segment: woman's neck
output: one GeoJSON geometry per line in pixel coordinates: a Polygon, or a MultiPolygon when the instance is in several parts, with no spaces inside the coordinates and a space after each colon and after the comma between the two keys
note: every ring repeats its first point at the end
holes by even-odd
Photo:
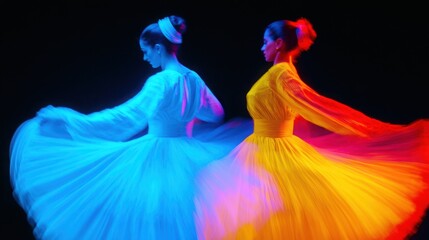
{"type": "Polygon", "coordinates": [[[168,54],[167,56],[166,54],[161,65],[162,70],[176,70],[180,68],[181,67],[181,63],[178,60],[176,55],[174,54],[168,54]]]}
{"type": "Polygon", "coordinates": [[[168,55],[168,58],[167,56],[162,64],[162,70],[172,70],[180,73],[183,74],[190,71],[190,69],[189,69],[180,63],[175,53],[171,55],[168,55]]]}
{"type": "Polygon", "coordinates": [[[274,65],[279,63],[286,62],[294,62],[299,53],[298,51],[293,50],[291,51],[286,52],[282,51],[278,52],[276,56],[274,61],[274,65]]]}

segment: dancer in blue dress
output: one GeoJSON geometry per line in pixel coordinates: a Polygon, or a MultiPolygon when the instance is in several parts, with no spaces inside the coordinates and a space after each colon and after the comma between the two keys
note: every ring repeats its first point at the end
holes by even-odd
{"type": "Polygon", "coordinates": [[[193,125],[209,123],[205,126],[223,123],[224,111],[221,104],[198,74],[180,63],[177,55],[186,27],[184,19],[178,16],[169,16],[147,26],[140,35],[139,43],[145,59],[152,67],[162,69],[147,79],[140,92],[126,102],[115,107],[88,114],[84,114],[70,108],[49,106],[42,108],[35,117],[22,123],[13,136],[10,148],[10,174],[14,197],[25,211],[34,230],[34,236],[38,239],[182,239],[187,240],[196,239],[194,220],[194,178],[199,169],[212,160],[222,157],[251,132],[251,126],[228,128],[228,123],[212,131],[203,125],[197,129],[202,132],[192,133],[193,125]],[[146,130],[147,134],[138,134],[146,130]]]}

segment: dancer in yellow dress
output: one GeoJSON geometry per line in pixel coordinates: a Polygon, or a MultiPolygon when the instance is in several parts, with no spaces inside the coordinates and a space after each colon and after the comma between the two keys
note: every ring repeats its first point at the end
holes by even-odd
{"type": "Polygon", "coordinates": [[[403,125],[386,123],[370,117],[341,103],[317,93],[302,81],[294,64],[299,55],[310,48],[317,36],[312,24],[305,18],[300,18],[295,21],[279,20],[268,25],[264,33],[262,51],[267,62],[273,62],[273,66],[256,82],[247,94],[247,108],[254,122],[254,131],[225,158],[210,164],[199,176],[199,196],[195,199],[198,207],[197,221],[200,239],[267,239],[330,240],[403,239],[412,234],[424,216],[429,200],[429,145],[428,120],[422,119],[403,125]],[[309,130],[304,131],[304,126],[310,126],[309,130]]]}

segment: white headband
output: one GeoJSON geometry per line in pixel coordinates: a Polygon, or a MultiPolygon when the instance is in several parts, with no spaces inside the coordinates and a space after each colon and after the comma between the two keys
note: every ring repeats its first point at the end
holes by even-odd
{"type": "Polygon", "coordinates": [[[172,24],[169,19],[169,17],[165,17],[165,18],[159,20],[158,23],[159,26],[162,33],[169,41],[173,43],[178,44],[182,43],[182,37],[181,33],[177,32],[177,31],[172,24]]]}

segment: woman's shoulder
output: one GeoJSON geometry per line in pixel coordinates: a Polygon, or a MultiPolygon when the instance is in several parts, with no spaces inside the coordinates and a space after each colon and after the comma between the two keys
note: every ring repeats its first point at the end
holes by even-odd
{"type": "Polygon", "coordinates": [[[185,76],[189,75],[196,76],[200,77],[199,76],[196,72],[186,67],[180,67],[182,68],[172,69],[166,69],[159,72],[153,75],[152,77],[160,77],[177,76],[185,76]]]}
{"type": "Polygon", "coordinates": [[[179,72],[174,70],[165,69],[167,70],[163,70],[159,72],[158,72],[151,76],[151,78],[169,78],[183,75],[179,72]]]}
{"type": "Polygon", "coordinates": [[[183,79],[192,79],[195,81],[199,81],[204,82],[198,73],[193,70],[186,68],[187,69],[176,70],[170,69],[166,69],[157,73],[156,73],[150,77],[149,77],[148,81],[161,81],[165,83],[175,83],[183,79]]]}
{"type": "Polygon", "coordinates": [[[293,64],[288,62],[280,62],[282,63],[278,63],[272,66],[268,71],[271,76],[275,78],[299,78],[299,74],[298,74],[297,70],[293,64]]]}
{"type": "Polygon", "coordinates": [[[294,65],[288,62],[282,62],[275,64],[268,70],[271,72],[278,72],[291,71],[295,71],[295,69],[294,65]]]}
{"type": "Polygon", "coordinates": [[[282,86],[285,84],[301,84],[302,82],[293,64],[286,62],[282,62],[274,65],[270,67],[270,68],[264,76],[269,85],[274,87],[275,88],[282,86]]]}
{"type": "Polygon", "coordinates": [[[179,73],[179,72],[171,70],[164,70],[151,75],[147,80],[147,82],[151,82],[153,83],[157,82],[159,84],[167,84],[173,81],[178,81],[176,80],[182,78],[182,74],[179,73]]]}

